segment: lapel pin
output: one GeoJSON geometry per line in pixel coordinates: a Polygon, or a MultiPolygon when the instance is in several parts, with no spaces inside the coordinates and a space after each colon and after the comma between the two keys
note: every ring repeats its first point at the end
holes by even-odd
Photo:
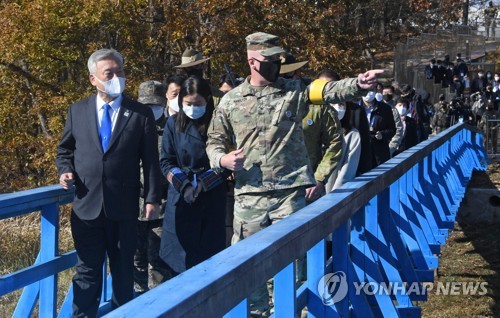
{"type": "Polygon", "coordinates": [[[127,109],[124,113],[124,116],[127,117],[130,115],[130,111],[128,110],[127,109]]]}

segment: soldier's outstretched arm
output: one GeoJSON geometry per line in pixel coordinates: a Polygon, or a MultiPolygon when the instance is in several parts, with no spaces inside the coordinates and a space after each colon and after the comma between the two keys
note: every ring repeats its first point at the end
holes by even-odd
{"type": "Polygon", "coordinates": [[[321,104],[341,102],[355,100],[366,94],[367,90],[374,88],[377,82],[377,75],[383,73],[385,70],[371,70],[361,74],[360,74],[355,78],[349,78],[337,81],[328,82],[323,80],[316,80],[311,83],[308,88],[308,92],[306,95],[310,103],[315,104],[321,104]]]}

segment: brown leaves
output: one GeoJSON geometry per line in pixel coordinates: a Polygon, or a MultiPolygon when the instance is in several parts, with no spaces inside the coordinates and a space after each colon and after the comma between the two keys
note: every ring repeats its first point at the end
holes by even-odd
{"type": "Polygon", "coordinates": [[[94,50],[106,47],[117,48],[126,57],[127,85],[126,94],[135,96],[138,85],[145,80],[154,79],[162,81],[173,72],[185,48],[191,45],[210,58],[212,84],[224,71],[225,62],[241,77],[249,73],[246,57],[245,36],[260,30],[280,36],[283,47],[293,53],[299,61],[309,60],[304,72],[306,76],[313,76],[324,68],[332,68],[344,76],[352,76],[367,69],[369,63],[361,54],[368,44],[373,49],[396,46],[388,35],[424,30],[457,18],[457,7],[452,0],[412,0],[408,2],[396,0],[335,0],[293,0],[277,2],[270,0],[245,1],[205,0],[134,0],[126,1],[34,0],[30,1],[0,1],[0,143],[2,150],[0,157],[2,192],[57,182],[53,160],[57,141],[62,131],[66,111],[69,105],[93,92],[88,80],[87,59],[94,50]],[[16,175],[16,184],[4,180],[6,175],[16,175]]]}

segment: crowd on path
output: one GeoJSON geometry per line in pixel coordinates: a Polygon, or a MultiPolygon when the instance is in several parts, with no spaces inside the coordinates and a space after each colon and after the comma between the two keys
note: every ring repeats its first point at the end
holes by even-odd
{"type": "MultiPolygon", "coordinates": [[[[70,224],[79,262],[73,280],[73,316],[78,317],[96,317],[103,283],[103,263],[107,254],[113,283],[112,307],[116,308],[139,295],[211,257],[229,245],[234,244],[279,221],[326,194],[459,121],[483,122],[498,113],[500,74],[482,73],[469,84],[467,66],[458,59],[456,64],[432,60],[426,71],[427,78],[454,90],[455,97],[449,103],[443,97],[433,106],[430,94],[406,84],[382,85],[377,78],[382,70],[371,70],[352,78],[342,79],[334,69],[321,69],[313,79],[301,76],[306,61],[299,61],[281,47],[277,36],[258,31],[246,37],[246,53],[250,75],[243,79],[229,72],[221,76],[217,88],[202,77],[207,59],[191,47],[185,51],[175,72],[164,81],[148,80],[139,85],[137,102],[123,95],[125,87],[124,58],[114,49],[101,49],[92,54],[88,61],[90,83],[96,88],[96,93],[70,106],[64,131],[57,152],[56,162],[62,188],[76,187],[70,224]],[[482,113],[468,110],[465,102],[471,98],[481,102],[482,113]]],[[[272,280],[248,296],[252,317],[266,317],[272,312],[272,280]]]]}

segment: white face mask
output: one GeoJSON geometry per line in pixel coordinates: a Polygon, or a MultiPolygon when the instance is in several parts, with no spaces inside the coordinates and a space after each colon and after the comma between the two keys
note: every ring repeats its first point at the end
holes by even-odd
{"type": "Polygon", "coordinates": [[[333,108],[337,111],[339,120],[342,120],[345,115],[346,109],[345,107],[341,106],[338,104],[332,104],[333,108]]]}
{"type": "Polygon", "coordinates": [[[400,116],[402,116],[406,115],[407,111],[407,108],[405,107],[396,107],[397,110],[400,116]]]}
{"type": "Polygon", "coordinates": [[[193,106],[183,105],[183,110],[184,112],[189,118],[194,119],[198,119],[202,117],[205,113],[206,109],[206,105],[200,106],[193,106]]]}
{"type": "Polygon", "coordinates": [[[380,93],[376,93],[375,95],[375,99],[379,102],[381,102],[383,99],[383,95],[380,93]]]}
{"type": "Polygon", "coordinates": [[[150,106],[153,112],[155,119],[155,121],[161,118],[161,117],[164,113],[164,107],[160,105],[152,105],[150,106]]]}
{"type": "Polygon", "coordinates": [[[494,78],[495,82],[496,81],[500,80],[500,77],[496,76],[494,78]]]}
{"type": "Polygon", "coordinates": [[[100,83],[104,86],[104,90],[97,89],[102,92],[109,96],[116,97],[123,93],[125,86],[125,79],[124,77],[120,77],[114,76],[111,80],[107,81],[104,82],[100,80],[99,80],[96,75],[95,77],[99,83],[100,83]]]}
{"type": "Polygon", "coordinates": [[[175,99],[169,100],[168,99],[168,104],[170,108],[176,112],[179,112],[179,110],[178,97],[173,98],[175,99]]]}

